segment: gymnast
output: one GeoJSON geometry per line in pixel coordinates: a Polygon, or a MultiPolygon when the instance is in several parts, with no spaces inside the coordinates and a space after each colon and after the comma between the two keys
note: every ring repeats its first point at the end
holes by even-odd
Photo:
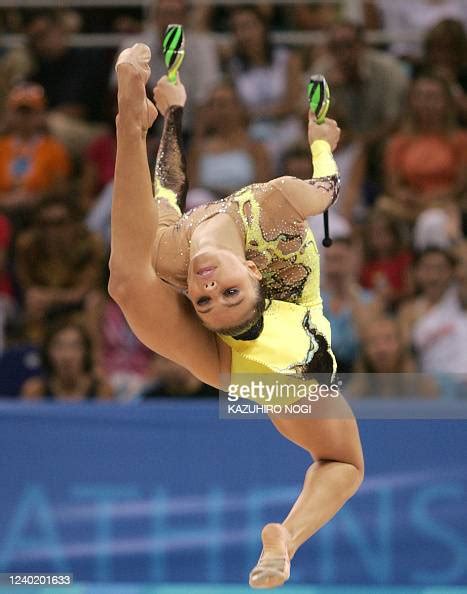
{"type": "MultiPolygon", "coordinates": [[[[314,169],[314,179],[280,178],[267,183],[250,186],[221,201],[201,207],[183,215],[186,178],[180,139],[182,111],[187,97],[179,80],[173,85],[164,76],[153,91],[159,110],[166,118],[158,155],[153,191],[146,150],[146,134],[159,114],[155,104],[146,97],[145,86],[149,77],[149,48],[139,43],[121,53],[116,65],[118,85],[117,152],[112,213],[112,235],[109,292],[119,305],[137,336],[152,350],[188,368],[197,378],[218,388],[225,388],[225,377],[249,374],[278,373],[297,376],[324,373],[332,377],[336,363],[330,348],[330,326],[323,314],[319,288],[319,258],[315,242],[305,218],[322,212],[335,201],[338,191],[338,175],[332,154],[339,137],[338,125],[330,120],[320,126],[310,116],[309,133],[314,169]]],[[[284,522],[267,524],[262,531],[263,551],[248,580],[253,588],[272,588],[283,584],[290,576],[290,562],[298,548],[328,521],[357,490],[363,478],[363,457],[356,422],[343,398],[339,398],[345,414],[332,412],[314,417],[270,417],[280,433],[309,452],[314,461],[306,473],[302,491],[284,522]]],[[[329,405],[320,402],[321,412],[329,405]]]]}

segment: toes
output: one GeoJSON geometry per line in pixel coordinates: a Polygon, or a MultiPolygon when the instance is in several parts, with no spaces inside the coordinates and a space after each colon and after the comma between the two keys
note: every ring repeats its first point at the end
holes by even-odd
{"type": "Polygon", "coordinates": [[[151,53],[150,49],[146,44],[138,43],[122,51],[117,60],[115,68],[116,70],[125,64],[128,64],[134,67],[138,73],[142,76],[145,85],[150,77],[150,67],[149,65],[151,57],[151,53]]]}
{"type": "Polygon", "coordinates": [[[249,579],[249,583],[252,588],[259,589],[274,588],[282,585],[288,580],[290,573],[290,563],[288,551],[288,545],[290,541],[290,535],[284,526],[280,524],[267,524],[262,531],[263,552],[257,565],[250,574],[249,579]]]}
{"type": "Polygon", "coordinates": [[[284,573],[273,569],[269,569],[255,568],[250,575],[249,580],[249,584],[251,587],[256,589],[271,588],[277,587],[283,585],[286,580],[284,573]]]}
{"type": "Polygon", "coordinates": [[[250,574],[249,579],[249,583],[252,588],[272,588],[283,585],[288,580],[290,573],[290,567],[288,558],[277,558],[264,556],[262,555],[257,565],[250,574]]]}

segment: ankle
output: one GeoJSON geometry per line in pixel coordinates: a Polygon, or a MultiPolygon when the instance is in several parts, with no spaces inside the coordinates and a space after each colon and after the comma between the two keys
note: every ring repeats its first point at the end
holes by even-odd
{"type": "Polygon", "coordinates": [[[138,117],[135,117],[135,114],[129,114],[123,111],[117,115],[116,122],[116,134],[119,142],[126,141],[140,141],[142,134],[147,132],[144,127],[142,118],[138,117]]]}
{"type": "Polygon", "coordinates": [[[263,527],[261,537],[262,535],[263,546],[272,549],[277,549],[278,553],[285,550],[289,556],[289,550],[292,543],[291,535],[287,529],[283,524],[275,523],[270,523],[263,527]]]}
{"type": "Polygon", "coordinates": [[[118,88],[118,96],[131,97],[135,90],[135,86],[140,86],[145,87],[145,84],[141,74],[135,66],[131,63],[123,62],[116,67],[118,88]]]}
{"type": "Polygon", "coordinates": [[[298,548],[295,542],[291,532],[289,530],[284,524],[281,524],[282,527],[284,531],[285,539],[287,550],[288,555],[290,560],[293,558],[298,548]]]}

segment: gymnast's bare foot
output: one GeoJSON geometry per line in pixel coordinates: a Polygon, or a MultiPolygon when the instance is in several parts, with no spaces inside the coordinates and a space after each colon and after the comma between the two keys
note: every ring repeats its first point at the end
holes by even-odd
{"type": "Polygon", "coordinates": [[[140,128],[143,134],[152,126],[158,114],[156,107],[146,96],[146,85],[150,76],[150,64],[151,53],[149,47],[144,44],[138,43],[126,49],[119,55],[115,68],[117,73],[118,87],[118,99],[119,113],[117,118],[140,128]]]}
{"type": "Polygon", "coordinates": [[[263,550],[257,564],[250,574],[249,579],[249,584],[252,588],[259,589],[275,588],[282,585],[289,579],[290,573],[290,565],[289,544],[291,539],[288,531],[282,524],[266,524],[262,531],[262,535],[263,550]]]}

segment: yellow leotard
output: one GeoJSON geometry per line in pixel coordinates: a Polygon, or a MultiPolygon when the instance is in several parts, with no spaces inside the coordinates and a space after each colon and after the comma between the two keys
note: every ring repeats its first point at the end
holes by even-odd
{"type": "MultiPolygon", "coordinates": [[[[299,233],[292,240],[299,238],[300,243],[295,251],[284,255],[284,244],[288,238],[279,229],[274,239],[266,239],[260,223],[261,208],[252,191],[248,187],[235,196],[246,233],[245,251],[247,258],[255,260],[255,253],[267,262],[262,264],[263,283],[269,296],[287,294],[288,300],[272,299],[264,314],[264,325],[262,333],[256,340],[248,341],[238,340],[228,336],[221,336],[222,340],[232,348],[232,374],[252,373],[263,373],[268,370],[274,373],[289,374],[303,374],[319,347],[315,334],[324,335],[327,345],[331,345],[331,329],[328,321],[323,314],[320,292],[320,278],[319,255],[314,236],[306,223],[298,229],[299,233]],[[288,263],[289,267],[302,272],[298,282],[287,285],[287,280],[279,276],[282,263],[288,263]],[[250,205],[247,216],[244,208],[246,204],[250,205]]],[[[333,371],[335,371],[335,359],[329,347],[328,351],[333,361],[333,371]]]]}
{"type": "MultiPolygon", "coordinates": [[[[283,177],[264,184],[253,184],[220,201],[201,206],[181,216],[175,193],[159,185],[156,178],[155,196],[159,204],[159,231],[156,240],[155,269],[160,278],[181,291],[186,290],[186,277],[189,263],[190,241],[193,230],[202,222],[220,213],[229,214],[245,238],[245,254],[248,259],[254,261],[262,275],[262,286],[269,303],[265,311],[263,330],[257,339],[246,341],[220,335],[221,340],[232,349],[231,373],[276,373],[299,376],[305,373],[321,373],[332,374],[335,370],[335,359],[330,348],[331,340],[330,324],[323,314],[319,283],[320,279],[319,255],[314,237],[306,221],[306,213],[310,192],[309,183],[314,184],[314,191],[331,192],[334,186],[328,177],[319,177],[307,182],[293,178],[283,177]]],[[[318,140],[314,147],[315,170],[322,176],[338,174],[328,145],[318,140]]]]}

